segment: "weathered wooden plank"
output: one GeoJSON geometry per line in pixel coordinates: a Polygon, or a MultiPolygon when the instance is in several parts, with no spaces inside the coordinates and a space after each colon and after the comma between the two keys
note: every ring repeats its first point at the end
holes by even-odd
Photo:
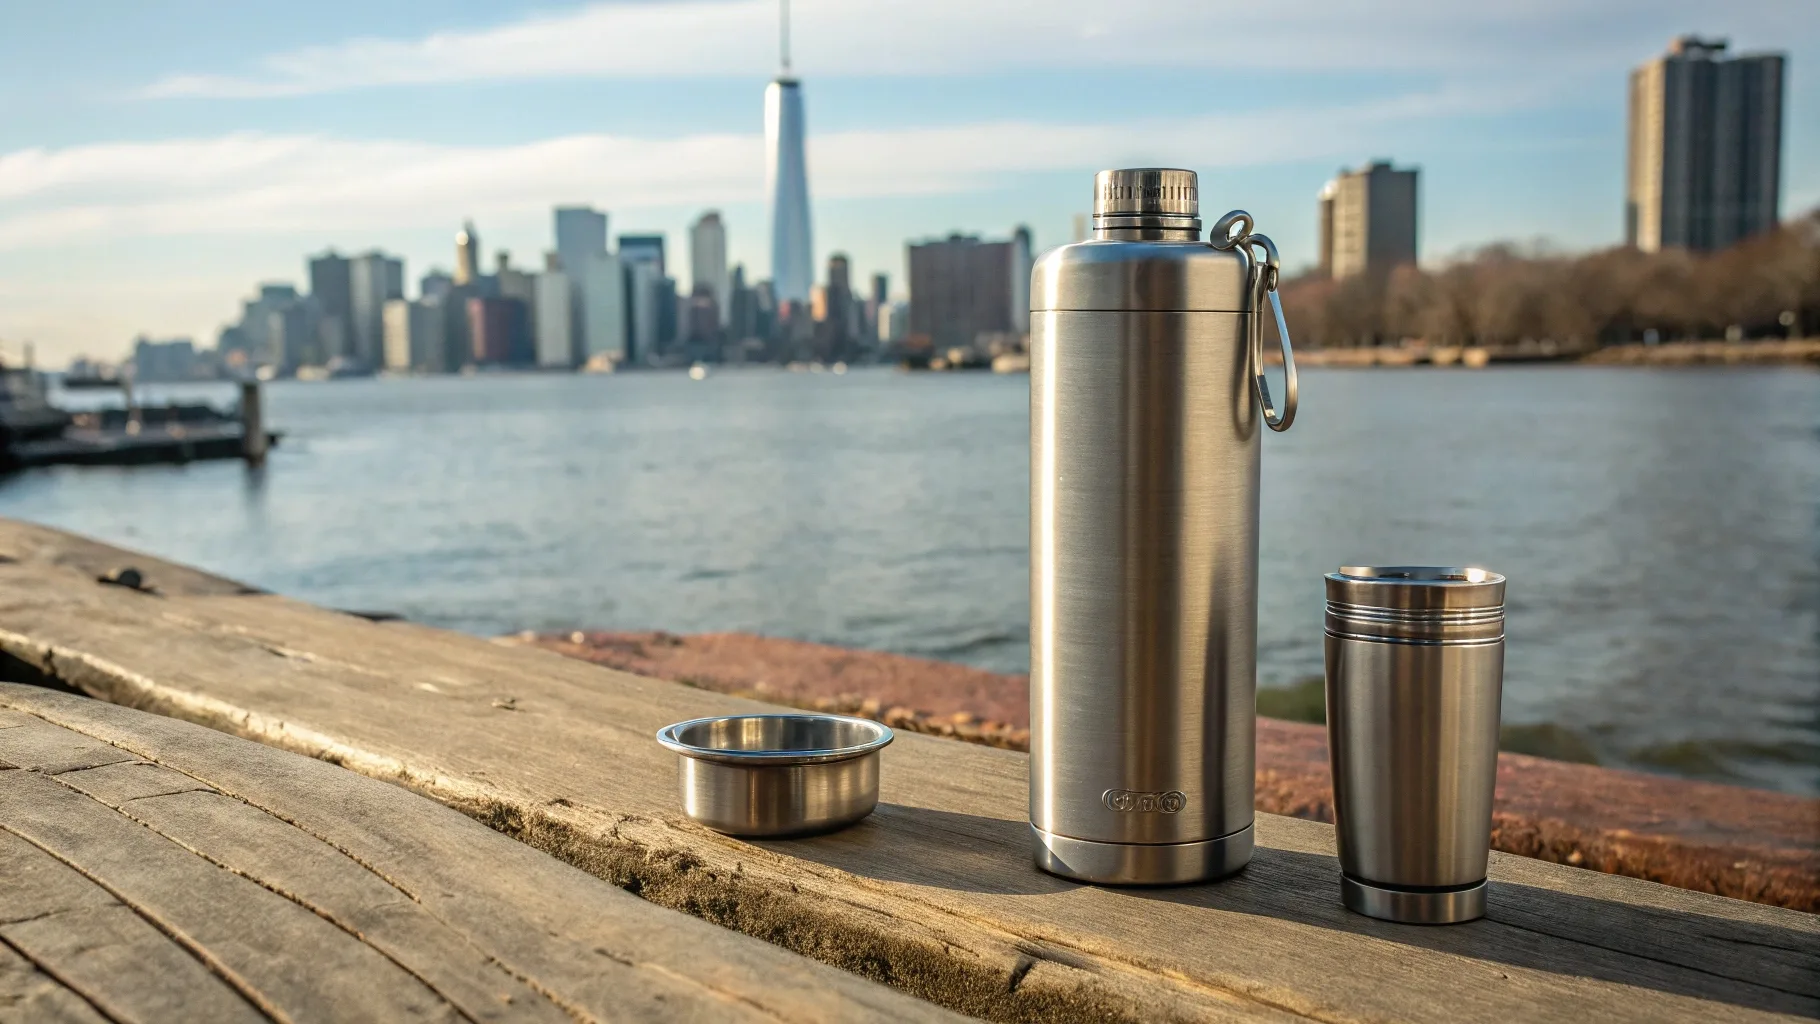
{"type": "MultiPolygon", "coordinates": [[[[569,1017],[724,1020],[755,1014],[770,1019],[937,1019],[945,1013],[641,901],[413,794],[334,767],[181,723],[68,697],[63,700],[138,725],[110,737],[124,743],[148,733],[186,733],[173,745],[188,772],[137,760],[56,775],[55,783],[81,793],[209,860],[282,895],[373,945],[475,1020],[555,1020],[569,1017]],[[196,776],[214,772],[258,792],[293,816],[281,817],[210,789],[196,776]],[[451,908],[493,943],[490,949],[477,943],[475,930],[451,926],[429,908],[451,908]],[[710,984],[674,975],[680,966],[697,967],[710,984]],[[645,929],[612,925],[625,911],[645,929]],[[670,947],[670,965],[650,952],[653,944],[670,947]],[[534,967],[522,980],[511,973],[527,960],[534,967]],[[733,957],[715,957],[718,946],[736,947],[733,957]],[[801,987],[773,991],[780,978],[801,987]],[[285,793],[307,790],[301,800],[286,800],[285,793]],[[564,955],[537,957],[555,945],[564,955]],[[527,914],[523,905],[551,904],[527,914]]],[[[63,728],[35,718],[37,731],[63,728]]],[[[130,756],[159,752],[156,742],[130,756]]]]}
{"type": "Polygon", "coordinates": [[[265,1012],[294,1020],[459,1020],[452,1007],[429,988],[367,944],[284,897],[201,858],[93,800],[37,773],[14,772],[0,792],[0,825],[63,861],[180,941],[265,1012]]]}
{"type": "MultiPolygon", "coordinates": [[[[982,1015],[1003,1019],[1141,1019],[1656,1020],[1757,1019],[1820,1013],[1820,925],[1812,916],[1497,855],[1490,919],[1458,928],[1422,929],[1361,919],[1340,909],[1330,827],[1261,815],[1258,860],[1242,877],[1219,885],[1139,892],[1073,886],[1030,868],[1024,837],[1025,758],[1013,753],[906,735],[885,753],[883,806],[871,820],[835,836],[757,844],[716,837],[683,821],[675,801],[675,765],[649,738],[665,721],[762,705],[593,668],[564,659],[402,624],[369,624],[275,597],[176,597],[154,606],[141,595],[87,592],[42,566],[0,566],[0,631],[0,647],[88,691],[338,761],[365,773],[402,782],[646,896],[982,1015]]],[[[48,693],[30,706],[44,714],[72,714],[48,693]]]]}
{"type": "Polygon", "coordinates": [[[77,994],[37,968],[0,940],[0,1024],[110,1024],[108,1020],[77,994]]]}
{"type": "Polygon", "coordinates": [[[953,1019],[943,1011],[750,939],[652,905],[412,793],[315,761],[173,720],[21,687],[0,687],[0,702],[23,695],[35,708],[160,763],[133,762],[57,775],[56,782],[88,793],[145,825],[352,928],[480,1018],[541,1019],[543,1011],[520,996],[484,1012],[470,989],[486,976],[477,955],[580,1019],[683,1020],[919,1021],[953,1019]],[[213,788],[195,790],[205,780],[236,795],[232,802],[213,788]],[[475,969],[481,978],[450,978],[475,969]]]}
{"type": "Polygon", "coordinates": [[[471,1020],[568,1021],[569,1015],[557,1004],[507,972],[461,934],[445,926],[409,896],[338,849],[265,812],[215,792],[189,792],[138,799],[120,807],[127,816],[227,869],[265,885],[356,935],[415,976],[471,1020]]]}
{"type": "MultiPolygon", "coordinates": [[[[0,940],[76,993],[80,1002],[120,1021],[204,1020],[215,1021],[262,1021],[268,1019],[182,947],[89,879],[11,832],[0,830],[0,940]]],[[[0,776],[0,789],[18,784],[17,771],[0,776]]]]}
{"type": "Polygon", "coordinates": [[[54,774],[136,760],[135,755],[91,737],[39,721],[32,720],[0,733],[0,763],[36,772],[54,774]]]}

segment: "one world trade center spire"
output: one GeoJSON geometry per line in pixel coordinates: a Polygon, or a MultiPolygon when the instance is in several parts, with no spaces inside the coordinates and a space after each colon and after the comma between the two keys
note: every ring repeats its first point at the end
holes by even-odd
{"type": "Polygon", "coordinates": [[[767,87],[765,108],[766,128],[767,194],[769,203],[773,289],[777,300],[804,303],[809,299],[812,282],[812,246],[806,170],[804,112],[800,84],[790,71],[788,0],[781,0],[781,72],[767,87]]]}

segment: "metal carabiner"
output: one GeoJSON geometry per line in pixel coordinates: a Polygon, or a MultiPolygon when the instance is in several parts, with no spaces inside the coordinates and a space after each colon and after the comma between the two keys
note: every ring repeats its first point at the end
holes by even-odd
{"type": "Polygon", "coordinates": [[[1212,228],[1208,244],[1217,250],[1241,252],[1249,263],[1254,307],[1249,322],[1248,348],[1253,375],[1254,393],[1267,426],[1278,432],[1286,431],[1293,424],[1298,404],[1298,382],[1290,337],[1277,292],[1280,273],[1280,258],[1274,243],[1265,235],[1254,233],[1255,219],[1244,210],[1234,210],[1219,219],[1212,228]],[[1262,305],[1268,299],[1276,322],[1285,373],[1285,402],[1280,414],[1274,407],[1263,371],[1262,342],[1262,305]],[[1242,225],[1235,234],[1235,225],[1242,225]]]}

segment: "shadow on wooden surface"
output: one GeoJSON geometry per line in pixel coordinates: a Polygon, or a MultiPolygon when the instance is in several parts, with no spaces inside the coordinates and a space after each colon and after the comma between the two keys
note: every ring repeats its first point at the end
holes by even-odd
{"type": "MultiPolygon", "coordinates": [[[[1332,855],[1261,845],[1248,869],[1213,884],[1165,888],[1134,887],[1102,890],[1108,900],[1129,899],[1270,918],[1493,963],[1575,977],[1587,977],[1766,1011],[1812,1014],[1820,1011],[1820,939],[1811,931],[1597,898],[1509,881],[1493,881],[1485,919],[1454,927],[1415,926],[1379,921],[1345,910],[1340,901],[1338,862],[1332,855]],[[1713,957],[1715,945],[1752,950],[1750,957],[1713,957]]],[[[926,836],[930,845],[943,845],[946,835],[973,854],[989,846],[991,859],[1030,858],[1027,822],[894,804],[880,806],[875,819],[840,836],[758,844],[781,853],[849,870],[874,880],[997,895],[1050,896],[1089,887],[1034,870],[1021,874],[972,871],[969,859],[869,858],[856,870],[854,848],[897,846],[904,835],[926,836]]]]}

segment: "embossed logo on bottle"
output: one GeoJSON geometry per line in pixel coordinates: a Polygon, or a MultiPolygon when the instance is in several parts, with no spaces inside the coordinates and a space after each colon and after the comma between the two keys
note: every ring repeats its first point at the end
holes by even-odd
{"type": "Polygon", "coordinates": [[[1109,789],[1102,795],[1102,800],[1109,809],[1122,813],[1178,813],[1186,807],[1187,796],[1179,791],[1141,792],[1118,789],[1109,789]]]}

